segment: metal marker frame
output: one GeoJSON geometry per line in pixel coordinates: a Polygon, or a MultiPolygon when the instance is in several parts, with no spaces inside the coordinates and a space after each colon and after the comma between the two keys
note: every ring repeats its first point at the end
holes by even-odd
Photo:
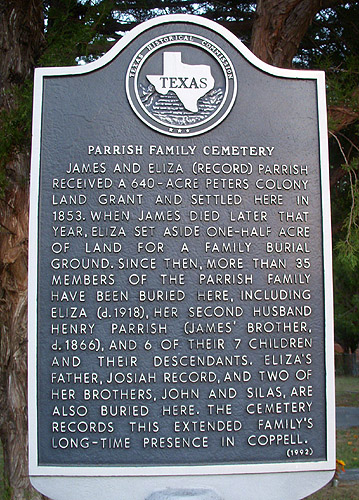
{"type": "MultiPolygon", "coordinates": [[[[206,485],[211,483],[209,476],[213,476],[213,480],[224,481],[224,475],[234,485],[235,479],[248,474],[248,482],[253,483],[259,480],[258,474],[272,477],[272,473],[299,473],[299,477],[307,471],[312,478],[312,471],[326,471],[320,484],[326,484],[335,468],[335,426],[333,310],[330,205],[328,148],[327,139],[327,123],[324,72],[291,70],[276,68],[264,63],[255,56],[228,30],[211,21],[201,17],[186,15],[159,16],[136,27],[119,41],[111,50],[98,60],[83,66],[40,68],[35,71],[32,154],[31,163],[29,262],[29,310],[28,314],[29,334],[29,370],[28,374],[29,428],[29,469],[34,485],[46,492],[45,486],[50,478],[40,476],[71,476],[76,483],[76,476],[98,477],[100,481],[110,479],[114,476],[121,476],[122,480],[131,476],[145,479],[155,475],[156,484],[165,484],[159,480],[161,476],[177,477],[182,483],[181,476],[187,476],[189,484],[194,482],[189,477],[206,475],[206,485]],[[179,466],[133,466],[129,467],[67,466],[39,466],[37,454],[37,320],[37,299],[38,277],[37,265],[38,253],[38,215],[40,160],[40,145],[42,118],[43,81],[45,77],[77,75],[88,73],[99,69],[111,61],[139,35],[147,29],[168,23],[178,22],[197,25],[214,30],[222,36],[230,43],[254,66],[267,74],[282,78],[316,80],[318,108],[320,169],[322,196],[323,265],[324,273],[325,337],[326,396],[327,406],[327,461],[319,461],[254,464],[179,466]]],[[[128,491],[134,491],[132,485],[128,491]]]]}

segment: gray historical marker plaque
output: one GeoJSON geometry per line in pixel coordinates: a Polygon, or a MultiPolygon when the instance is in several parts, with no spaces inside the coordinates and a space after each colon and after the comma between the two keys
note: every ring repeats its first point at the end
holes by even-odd
{"type": "Polygon", "coordinates": [[[40,69],[36,71],[31,194],[29,333],[30,476],[35,487],[52,498],[96,498],[142,500],[300,499],[329,481],[335,466],[334,439],[333,354],[329,199],[324,75],[320,73],[274,69],[255,58],[232,34],[212,22],[192,16],[165,16],[138,26],[100,60],[82,67],[40,69]]]}

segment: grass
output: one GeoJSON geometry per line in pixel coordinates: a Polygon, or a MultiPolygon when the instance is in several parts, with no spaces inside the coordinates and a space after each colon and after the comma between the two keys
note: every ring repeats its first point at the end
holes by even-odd
{"type": "Polygon", "coordinates": [[[341,376],[336,378],[336,406],[346,406],[359,407],[359,377],[347,377],[341,376]]]}
{"type": "Polygon", "coordinates": [[[353,482],[354,483],[339,483],[338,487],[333,487],[330,485],[328,485],[309,497],[306,497],[306,500],[358,500],[359,494],[359,488],[358,484],[353,482]]]}
{"type": "MultiPolygon", "coordinates": [[[[346,430],[337,430],[337,437],[336,441],[337,445],[337,457],[345,462],[345,469],[359,468],[359,427],[353,427],[346,430]]],[[[359,491],[358,493],[358,499],[359,497],[359,491]]]]}

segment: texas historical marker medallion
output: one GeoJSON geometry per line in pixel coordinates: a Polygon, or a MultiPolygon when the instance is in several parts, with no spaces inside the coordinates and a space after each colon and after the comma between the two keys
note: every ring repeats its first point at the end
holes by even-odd
{"type": "Polygon", "coordinates": [[[329,181],[324,73],[273,68],[258,60],[235,36],[217,24],[197,16],[174,15],[156,18],[136,27],[99,60],[86,65],[63,68],[38,68],[35,75],[29,253],[29,458],[31,483],[53,500],[74,500],[79,498],[121,500],[299,500],[329,482],[335,469],[334,368],[329,181]]]}
{"type": "Polygon", "coordinates": [[[154,38],[138,51],[131,62],[127,73],[126,86],[128,98],[135,112],[143,121],[156,130],[174,136],[189,137],[210,130],[222,121],[230,111],[236,97],[237,83],[235,71],[229,58],[222,49],[208,39],[192,33],[175,33],[154,38]]]}

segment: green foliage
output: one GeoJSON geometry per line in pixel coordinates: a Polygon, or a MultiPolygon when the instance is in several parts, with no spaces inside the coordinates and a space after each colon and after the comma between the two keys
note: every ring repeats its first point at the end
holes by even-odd
{"type": "Polygon", "coordinates": [[[335,320],[335,337],[347,352],[355,350],[359,344],[359,282],[357,278],[359,270],[359,134],[358,122],[359,112],[359,88],[358,84],[359,66],[359,2],[353,1],[344,3],[322,11],[316,16],[303,41],[298,57],[298,64],[303,67],[319,68],[326,71],[327,99],[330,111],[329,118],[329,128],[332,132],[329,141],[330,155],[331,196],[333,236],[334,286],[335,320]]]}
{"type": "Polygon", "coordinates": [[[112,12],[113,2],[108,0],[93,2],[88,0],[80,2],[76,0],[62,0],[60,1],[50,1],[46,2],[45,7],[46,25],[45,29],[46,47],[38,62],[38,66],[60,66],[75,65],[80,58],[86,62],[94,59],[109,49],[111,44],[107,37],[100,32],[100,28],[112,19],[112,12]],[[101,44],[101,51],[97,54],[97,46],[101,44]]]}
{"type": "Polygon", "coordinates": [[[358,261],[350,256],[346,256],[345,252],[339,249],[346,246],[345,242],[340,242],[334,256],[334,291],[335,313],[335,337],[337,342],[343,347],[346,352],[355,352],[359,344],[359,290],[358,281],[359,265],[358,261]]]}
{"type": "MultiPolygon", "coordinates": [[[[108,0],[96,3],[91,1],[79,2],[75,0],[58,0],[56,1],[45,2],[45,16],[46,20],[45,39],[45,48],[40,58],[37,62],[37,66],[64,66],[77,64],[80,55],[85,62],[94,59],[107,50],[113,42],[108,41],[106,36],[98,34],[98,25],[102,25],[111,15],[111,6],[113,2],[108,0]],[[101,49],[96,48],[95,44],[101,44],[101,49]]],[[[33,82],[31,78],[20,84],[14,84],[5,94],[3,101],[10,104],[0,109],[0,197],[3,196],[9,180],[5,167],[20,153],[29,151],[31,139],[31,125],[33,82]]]]}
{"type": "Polygon", "coordinates": [[[330,105],[341,105],[344,103],[350,105],[353,109],[357,110],[359,105],[359,94],[356,92],[358,83],[359,67],[359,56],[356,54],[352,54],[345,60],[343,60],[337,67],[332,57],[328,56],[321,60],[320,64],[326,71],[327,81],[328,103],[330,105]]]}
{"type": "Polygon", "coordinates": [[[0,135],[0,196],[3,196],[8,181],[5,170],[5,166],[15,158],[17,154],[28,151],[31,138],[31,123],[33,82],[28,79],[22,86],[13,86],[11,90],[7,92],[5,97],[7,101],[11,101],[11,107],[0,109],[0,128],[2,132],[0,135]]]}
{"type": "Polygon", "coordinates": [[[348,206],[344,216],[341,230],[342,238],[335,244],[335,251],[337,255],[338,262],[344,265],[348,265],[352,271],[358,266],[359,262],[359,190],[358,167],[359,159],[354,157],[350,165],[343,165],[342,167],[347,174],[345,177],[346,181],[341,190],[343,191],[343,199],[348,198],[347,203],[348,206]]]}
{"type": "Polygon", "coordinates": [[[335,335],[337,341],[342,345],[346,352],[354,352],[359,345],[359,282],[358,278],[359,272],[359,203],[358,152],[356,147],[357,135],[356,127],[351,126],[342,134],[337,136],[338,140],[331,143],[332,159],[338,162],[332,166],[334,176],[339,173],[340,177],[332,187],[333,250],[334,270],[335,335]],[[339,158],[344,156],[351,161],[343,165],[339,164],[339,158]]]}

